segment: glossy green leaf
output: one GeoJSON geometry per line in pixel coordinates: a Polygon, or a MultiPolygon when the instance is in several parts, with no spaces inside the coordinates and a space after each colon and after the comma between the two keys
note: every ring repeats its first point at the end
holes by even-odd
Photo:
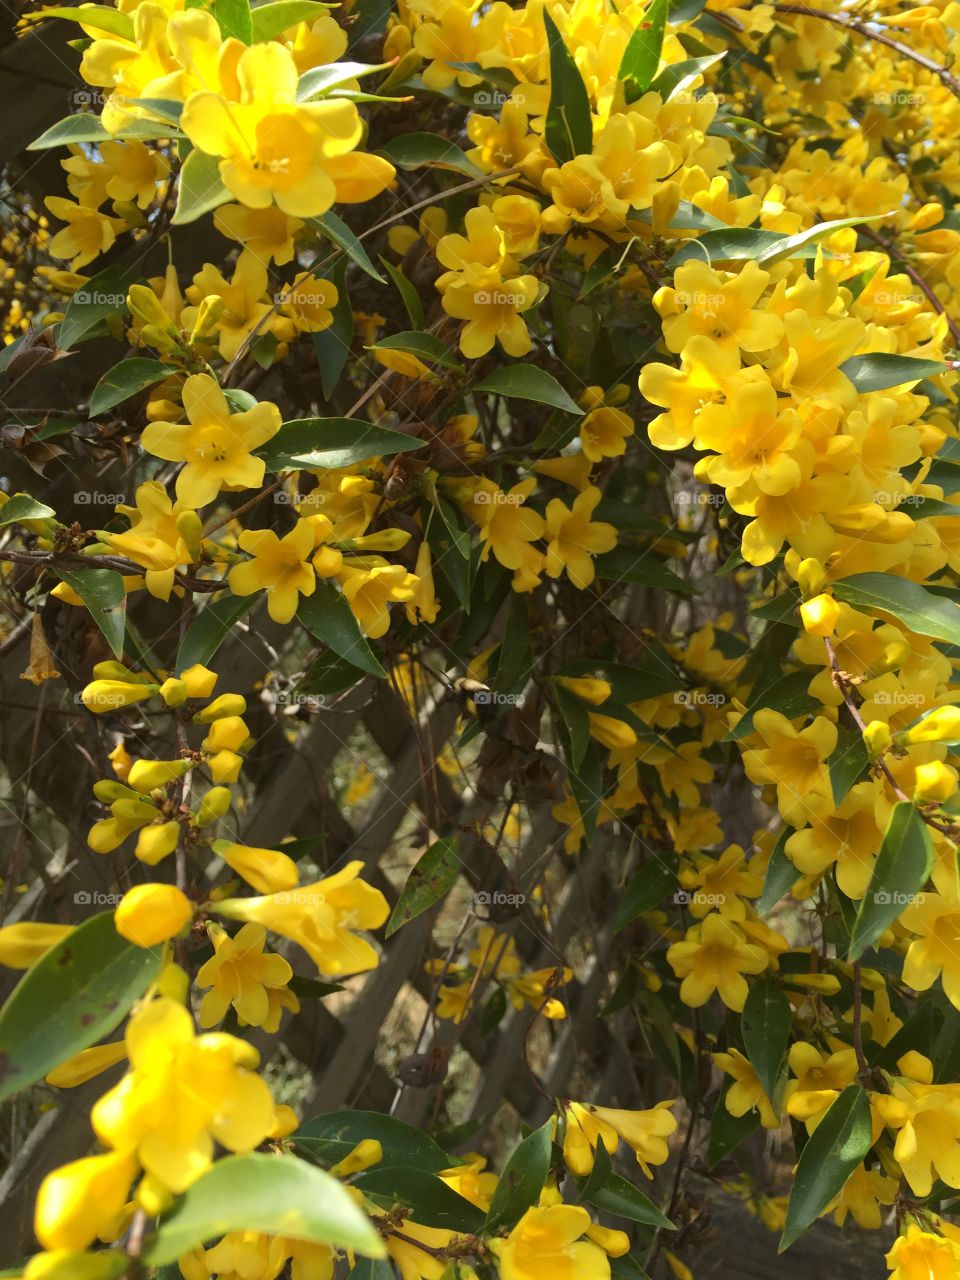
{"type": "Polygon", "coordinates": [[[25,494],[14,494],[0,509],[0,527],[15,523],[21,523],[25,521],[50,519],[56,515],[54,509],[25,494]]]}
{"type": "Polygon", "coordinates": [[[425,1226],[463,1233],[476,1233],[483,1227],[484,1213],[434,1174],[412,1166],[408,1167],[376,1165],[355,1179],[353,1185],[380,1207],[389,1210],[396,1206],[404,1206],[415,1221],[425,1226]]]}
{"type": "Polygon", "coordinates": [[[677,891],[677,876],[676,867],[663,859],[655,857],[632,876],[618,903],[614,930],[620,931],[644,913],[660,905],[669,894],[677,891]]]}
{"type": "Polygon", "coordinates": [[[385,937],[389,937],[442,899],[456,883],[461,867],[459,852],[459,840],[455,837],[444,837],[434,842],[425,852],[410,872],[397,900],[385,930],[385,937]]]}
{"type": "Polygon", "coordinates": [[[762,265],[769,265],[794,255],[797,250],[806,249],[816,244],[825,236],[844,228],[893,216],[888,214],[863,215],[821,222],[810,228],[787,237],[781,244],[772,246],[760,253],[757,260],[762,265]]]}
{"type": "Polygon", "coordinates": [[[188,224],[220,206],[231,198],[230,193],[221,181],[218,156],[210,156],[195,148],[189,153],[180,170],[176,209],[172,221],[176,225],[188,224]]]}
{"type": "Polygon", "coordinates": [[[928,827],[910,801],[903,801],[894,806],[883,838],[870,881],[858,911],[851,936],[849,958],[857,960],[902,913],[905,908],[922,890],[929,876],[934,860],[934,850],[928,827]]]}
{"type": "Polygon", "coordinates": [[[311,335],[319,369],[324,397],[329,400],[338,383],[351,351],[355,330],[354,314],[346,287],[347,258],[340,255],[328,275],[338,292],[338,300],[332,310],[332,324],[326,329],[311,335]]]}
{"type": "Polygon", "coordinates": [[[537,1204],[549,1173],[552,1145],[553,1121],[548,1122],[525,1138],[510,1156],[497,1185],[484,1225],[484,1234],[491,1235],[514,1226],[528,1208],[537,1204]]]}
{"type": "Polygon", "coordinates": [[[109,315],[118,314],[126,310],[126,298],[129,287],[138,278],[136,269],[125,266],[112,266],[103,270],[76,290],[67,305],[58,330],[58,345],[65,350],[70,348],[109,315]]]}
{"type": "Polygon", "coordinates": [[[503,367],[486,376],[472,388],[474,394],[486,393],[533,401],[551,406],[573,415],[582,416],[583,411],[569,395],[553,375],[535,366],[515,364],[503,367]]]}
{"type": "Polygon", "coordinates": [[[859,393],[864,394],[907,384],[913,384],[922,379],[948,371],[950,366],[941,361],[887,353],[873,353],[851,357],[838,367],[853,383],[859,393]]]}
{"type": "Polygon", "coordinates": [[[624,49],[617,76],[624,86],[625,98],[628,104],[634,102],[648,90],[656,75],[662,51],[669,0],[652,0],[624,49]]]}
{"type": "Polygon", "coordinates": [[[161,965],[160,949],[138,947],[117,934],[111,911],[88,918],[53,947],[25,973],[0,1011],[0,1101],[12,1096],[36,1082],[71,1056],[93,1045],[120,1025],[129,1010],[159,973],[161,965]]]}
{"type": "Polygon", "coordinates": [[[314,0],[274,0],[274,2],[257,5],[251,11],[253,42],[259,43],[273,40],[292,27],[302,22],[310,23],[323,16],[328,12],[327,6],[314,0]]]}
{"type": "Polygon", "coordinates": [[[780,1076],[784,1063],[792,1029],[792,1010],[786,995],[771,981],[761,981],[752,986],[745,1002],[741,1018],[741,1028],[746,1054],[769,1099],[775,1099],[780,1076]]]}
{"type": "Polygon", "coordinates": [[[387,672],[363,635],[346,599],[331,583],[325,580],[317,580],[314,595],[307,597],[301,595],[297,618],[308,631],[347,662],[366,673],[381,678],[386,678],[387,672]]]}
{"type": "Polygon", "coordinates": [[[759,1113],[755,1109],[747,1111],[743,1116],[735,1117],[726,1109],[725,1094],[717,1102],[711,1119],[707,1160],[708,1169],[712,1169],[741,1146],[760,1125],[759,1113]]]}
{"type": "Polygon", "coordinates": [[[891,574],[866,572],[836,581],[833,585],[835,597],[857,609],[887,613],[917,634],[960,645],[960,606],[914,582],[891,574]]]}
{"type": "Polygon", "coordinates": [[[543,15],[549,46],[550,72],[550,97],[544,129],[544,140],[559,165],[581,154],[591,153],[593,144],[592,118],[588,93],[576,63],[548,9],[544,8],[543,15]]]}
{"type": "Polygon", "coordinates": [[[155,384],[178,371],[159,360],[135,357],[117,364],[102,377],[91,394],[89,409],[91,416],[96,416],[126,400],[145,388],[155,384]]]}
{"type": "Polygon", "coordinates": [[[757,910],[760,915],[766,915],[786,895],[801,876],[799,872],[785,852],[785,847],[788,839],[793,833],[793,828],[785,828],[778,839],[768,863],[762,895],[757,904],[757,910]]]}
{"type": "Polygon", "coordinates": [[[340,1163],[364,1139],[377,1140],[383,1150],[378,1167],[413,1167],[429,1172],[440,1173],[464,1162],[444,1150],[430,1137],[422,1131],[392,1117],[376,1112],[348,1109],[317,1116],[305,1122],[290,1139],[300,1152],[329,1165],[340,1163]]]}
{"type": "MultiPolygon", "coordinates": [[[[75,7],[50,7],[41,10],[43,18],[59,18],[80,23],[86,27],[115,36],[130,42],[134,42],[134,29],[132,15],[127,12],[122,12],[112,7],[98,4],[85,4],[82,9],[75,7]]],[[[36,10],[32,16],[37,16],[36,10]]]]}
{"type": "Polygon", "coordinates": [[[272,439],[255,452],[266,460],[268,470],[277,472],[286,470],[342,468],[376,457],[423,448],[423,440],[367,422],[349,418],[299,418],[286,423],[272,439]]]}
{"type": "Polygon", "coordinates": [[[177,656],[175,670],[178,675],[195,664],[208,665],[234,627],[253,607],[253,600],[249,597],[240,597],[227,594],[203,608],[191,622],[181,643],[177,656]]]}
{"type": "Polygon", "coordinates": [[[379,152],[392,162],[396,167],[408,171],[426,167],[439,168],[456,172],[471,178],[478,178],[483,174],[456,144],[437,134],[422,132],[401,134],[378,148],[379,152]]]}
{"type": "Polygon", "coordinates": [[[220,1159],[188,1189],[146,1242],[143,1253],[145,1260],[155,1265],[172,1262],[195,1248],[234,1231],[252,1231],[349,1248],[373,1256],[385,1256],[385,1246],[369,1219],[338,1180],[297,1156],[253,1153],[220,1159]]]}
{"type": "Polygon", "coordinates": [[[115,135],[109,134],[102,125],[99,115],[88,112],[81,112],[63,118],[44,132],[27,147],[27,151],[38,151],[82,143],[107,141],[114,137],[127,139],[154,140],[178,136],[169,126],[144,120],[134,120],[115,135]]]}
{"type": "Polygon", "coordinates": [[[779,1252],[783,1252],[816,1220],[839,1193],[847,1180],[867,1154],[872,1144],[872,1131],[870,1105],[861,1084],[851,1084],[840,1094],[820,1121],[804,1147],[795,1171],[793,1185],[788,1203],[786,1222],[779,1246],[779,1252]]]}
{"type": "Polygon", "coordinates": [[[123,657],[127,601],[123,580],[120,573],[113,570],[101,568],[78,570],[67,570],[59,567],[56,572],[76,593],[83,601],[85,606],[107,640],[115,656],[119,658],[123,657]]]}
{"type": "Polygon", "coordinates": [[[425,362],[460,371],[462,367],[445,343],[431,334],[415,331],[408,331],[392,335],[370,345],[367,349],[374,351],[394,351],[410,353],[425,362]]]}
{"type": "Polygon", "coordinates": [[[675,1226],[661,1211],[652,1200],[630,1182],[615,1173],[610,1173],[601,1186],[584,1195],[586,1201],[602,1212],[666,1230],[676,1230],[675,1226]]]}
{"type": "Polygon", "coordinates": [[[332,210],[311,220],[317,227],[369,276],[380,283],[387,283],[374,266],[362,243],[346,223],[332,210]]]}

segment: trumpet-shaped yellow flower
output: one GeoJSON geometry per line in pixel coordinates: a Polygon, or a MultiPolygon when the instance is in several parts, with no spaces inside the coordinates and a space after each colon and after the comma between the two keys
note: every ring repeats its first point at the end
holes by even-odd
{"type": "Polygon", "coordinates": [[[763,1128],[774,1130],[780,1128],[780,1121],[754,1067],[739,1050],[732,1048],[727,1053],[713,1053],[715,1064],[733,1078],[725,1096],[725,1106],[730,1115],[739,1118],[754,1110],[758,1111],[763,1128]]]}
{"type": "Polygon", "coordinates": [[[142,444],[145,450],[167,461],[185,463],[175,482],[178,498],[191,508],[199,508],[214,500],[224,485],[246,488],[260,486],[265,472],[265,462],[250,452],[271,438],[280,429],[280,413],[275,404],[262,402],[243,412],[231,414],[228,403],[216,381],[206,373],[187,377],[181,393],[190,425],[179,425],[168,422],[153,422],[143,431],[142,444]]]}
{"type": "Polygon", "coordinates": [[[744,769],[752,782],[776,785],[779,811],[785,822],[797,826],[829,811],[834,806],[826,761],[837,745],[837,727],[824,717],[816,717],[813,723],[799,731],[785,716],[769,708],[760,708],[753,717],[753,729],[763,742],[763,747],[743,752],[744,769]]]}
{"type": "Polygon", "coordinates": [[[300,595],[310,597],[316,589],[315,571],[309,561],[315,546],[314,530],[309,520],[301,518],[293,529],[281,538],[271,529],[245,530],[238,539],[240,548],[250,553],[253,558],[232,567],[228,575],[228,584],[234,595],[245,596],[260,590],[266,590],[268,613],[274,621],[283,624],[289,623],[296,613],[300,595]]]}
{"type": "Polygon", "coordinates": [[[535,1207],[528,1209],[505,1240],[491,1240],[490,1246],[496,1256],[502,1280],[541,1280],[549,1274],[550,1280],[609,1280],[610,1266],[605,1253],[600,1247],[582,1238],[592,1224],[588,1212],[581,1207],[559,1204],[543,1208],[535,1207]]]}
{"type": "Polygon", "coordinates": [[[960,1243],[942,1236],[924,1230],[915,1223],[909,1223],[905,1235],[899,1236],[885,1259],[890,1270],[889,1280],[952,1280],[960,1274],[960,1243]]]}
{"type": "Polygon", "coordinates": [[[71,932],[74,926],[31,922],[22,922],[0,928],[0,964],[15,969],[28,969],[45,955],[47,951],[71,932]]]}
{"type": "Polygon", "coordinates": [[[684,1003],[694,1008],[704,1005],[716,991],[726,1006],[737,1012],[742,1011],[748,991],[748,985],[742,974],[760,974],[768,967],[769,957],[763,948],[748,942],[743,932],[731,921],[717,913],[711,913],[698,925],[692,926],[683,941],[674,943],[667,951],[667,959],[677,976],[681,978],[680,996],[684,1003]]]}
{"type": "Polygon", "coordinates": [[[960,951],[957,940],[960,936],[960,899],[954,886],[944,885],[946,892],[919,894],[900,916],[903,927],[916,937],[910,944],[903,966],[903,981],[916,991],[926,991],[941,976],[944,993],[954,1006],[960,1010],[960,951]]]}
{"type": "Polygon", "coordinates": [[[415,599],[418,579],[400,565],[390,564],[380,556],[369,556],[346,559],[337,575],[342,592],[364,634],[375,639],[384,636],[390,625],[389,605],[396,602],[405,603],[415,599]]]}
{"type": "Polygon", "coordinates": [[[579,589],[584,589],[593,582],[595,575],[594,556],[613,549],[617,541],[617,531],[614,525],[591,518],[602,497],[601,490],[591,486],[578,495],[569,509],[558,497],[546,504],[545,535],[548,544],[545,565],[548,575],[557,578],[566,572],[572,584],[579,589]]]}
{"type": "Polygon", "coordinates": [[[131,1184],[137,1170],[137,1162],[128,1152],[113,1152],[70,1162],[47,1175],[38,1191],[35,1208],[35,1230],[37,1238],[45,1249],[84,1250],[119,1217],[128,1198],[131,1184]]]}
{"type": "Polygon", "coordinates": [[[267,933],[261,925],[245,923],[234,937],[212,922],[207,928],[216,954],[199,969],[196,982],[200,988],[210,988],[203,997],[199,1013],[200,1027],[205,1028],[216,1025],[232,1004],[243,1023],[253,1026],[261,1026],[268,1020],[270,1013],[269,991],[285,987],[292,976],[292,968],[282,956],[263,952],[267,933]]]}
{"type": "Polygon", "coordinates": [[[74,203],[61,197],[50,196],[45,199],[46,208],[56,217],[67,224],[49,242],[49,252],[54,256],[69,261],[72,272],[78,270],[112,247],[118,232],[127,226],[121,219],[110,217],[86,205],[74,203]]]}
{"type": "Polygon", "coordinates": [[[632,1150],[645,1176],[652,1178],[651,1166],[664,1164],[670,1155],[667,1140],[677,1129],[677,1120],[670,1110],[675,1103],[671,1100],[659,1103],[654,1108],[636,1111],[612,1109],[571,1101],[564,1109],[565,1123],[563,1149],[565,1162],[572,1172],[580,1176],[588,1175],[593,1169],[596,1152],[601,1142],[610,1156],[615,1153],[622,1139],[632,1150]]]}

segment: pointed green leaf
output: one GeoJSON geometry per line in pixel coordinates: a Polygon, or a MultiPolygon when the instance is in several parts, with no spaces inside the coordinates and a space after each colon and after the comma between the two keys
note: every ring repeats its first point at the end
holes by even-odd
{"type": "Polygon", "coordinates": [[[119,572],[102,568],[78,570],[67,570],[60,568],[56,572],[80,597],[94,620],[107,640],[115,656],[119,658],[123,657],[127,600],[123,580],[119,572]]]}
{"type": "Polygon", "coordinates": [[[126,297],[130,286],[137,278],[137,271],[131,267],[113,266],[107,268],[82,285],[72,296],[65,310],[58,332],[58,345],[66,351],[109,315],[118,314],[126,309],[126,297]]]}
{"type": "Polygon", "coordinates": [[[918,583],[891,574],[867,572],[839,580],[833,584],[834,596],[857,609],[887,613],[915,633],[960,646],[960,607],[951,601],[928,590],[918,583]]]}
{"type": "Polygon", "coordinates": [[[924,378],[947,372],[950,366],[942,361],[888,353],[872,353],[851,357],[838,367],[853,383],[859,393],[864,394],[907,384],[913,384],[924,378]]]}
{"type": "Polygon", "coordinates": [[[301,596],[296,617],[308,631],[347,662],[368,674],[386,679],[387,673],[376,654],[363,635],[346,599],[339,590],[326,580],[318,580],[313,596],[301,596]]]}
{"type": "Polygon", "coordinates": [[[456,144],[437,134],[422,132],[402,133],[377,149],[397,167],[408,171],[424,167],[440,168],[460,173],[469,178],[477,178],[483,176],[481,171],[456,144]]]}
{"type": "Polygon", "coordinates": [[[54,509],[36,500],[29,495],[20,493],[12,496],[4,505],[0,506],[0,527],[15,523],[21,523],[28,520],[43,520],[56,516],[54,509]]]}
{"type": "Polygon", "coordinates": [[[420,449],[424,441],[365,421],[342,418],[307,418],[286,422],[271,440],[255,452],[266,461],[268,469],[277,472],[287,470],[341,468],[376,457],[420,449]]]}
{"type": "Polygon", "coordinates": [[[218,156],[210,156],[195,148],[189,153],[180,170],[177,203],[172,222],[176,225],[184,225],[192,222],[221,205],[231,198],[230,193],[221,181],[218,156]]]}
{"type": "Polygon", "coordinates": [[[549,1173],[552,1145],[553,1122],[549,1121],[524,1139],[511,1155],[496,1187],[483,1229],[484,1234],[493,1234],[513,1227],[529,1207],[537,1204],[549,1173]]]}
{"type": "Polygon", "coordinates": [[[792,1011],[788,1000],[776,985],[769,981],[762,981],[752,987],[746,1000],[741,1018],[741,1028],[746,1054],[769,1098],[774,1100],[792,1029],[792,1011]]]}
{"type": "Polygon", "coordinates": [[[528,400],[552,406],[572,415],[583,416],[583,411],[569,395],[553,375],[533,365],[514,364],[503,367],[488,375],[472,388],[474,394],[484,393],[528,400]]]}
{"type": "Polygon", "coordinates": [[[580,154],[591,153],[593,144],[592,116],[587,90],[578,67],[548,9],[544,7],[543,16],[548,38],[550,65],[550,97],[544,130],[544,137],[550,151],[560,165],[580,154]]]}
{"type": "Polygon", "coordinates": [[[665,31],[669,0],[652,0],[627,44],[623,54],[618,72],[618,79],[624,84],[626,103],[632,103],[648,90],[656,75],[660,60],[665,31]]]}
{"type": "Polygon", "coordinates": [[[375,268],[361,241],[341,218],[332,210],[311,220],[327,237],[340,248],[367,274],[380,283],[386,283],[385,279],[375,268]]]}
{"type": "Polygon", "coordinates": [[[137,357],[120,362],[105,374],[96,385],[91,396],[89,410],[91,416],[95,416],[121,403],[143,389],[156,383],[177,372],[173,367],[159,360],[137,357]]]}
{"type": "Polygon", "coordinates": [[[442,899],[455,884],[460,873],[459,840],[455,837],[444,837],[434,842],[421,857],[411,871],[401,891],[385,930],[385,937],[389,937],[442,899]]]}
{"type": "Polygon", "coordinates": [[[894,806],[878,854],[871,879],[858,911],[851,936],[849,958],[856,961],[903,912],[922,890],[929,876],[934,860],[934,851],[928,828],[911,802],[903,801],[894,806]]]}
{"type": "Polygon", "coordinates": [[[195,664],[208,665],[233,627],[253,608],[253,600],[249,597],[240,597],[227,594],[204,607],[190,624],[178,651],[175,669],[178,675],[195,664]]]}

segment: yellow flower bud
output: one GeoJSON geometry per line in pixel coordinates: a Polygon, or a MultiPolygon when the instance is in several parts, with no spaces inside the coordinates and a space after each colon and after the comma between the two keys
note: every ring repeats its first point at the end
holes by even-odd
{"type": "Polygon", "coordinates": [[[190,759],[152,760],[139,759],[132,765],[128,777],[129,785],[140,793],[148,793],[182,777],[194,766],[190,759]]]}
{"type": "Polygon", "coordinates": [[[897,734],[897,740],[911,745],[926,742],[951,742],[960,741],[960,707],[953,705],[945,705],[935,709],[901,734],[897,734]]]}
{"type": "Polygon", "coordinates": [[[122,782],[126,781],[132,762],[132,758],[126,749],[125,743],[122,741],[107,755],[116,775],[122,782]]]}
{"type": "MultiPolygon", "coordinates": [[[[299,1128],[300,1121],[292,1107],[286,1104],[279,1104],[275,1107],[274,1118],[274,1126],[268,1136],[276,1140],[288,1136],[299,1128]]],[[[380,1144],[372,1140],[366,1140],[379,1148],[380,1144]]],[[[329,1171],[334,1174],[337,1166],[329,1171]]]]}
{"type": "Polygon", "coordinates": [[[160,695],[168,707],[176,708],[182,705],[187,699],[189,695],[186,683],[182,680],[170,676],[160,687],[160,695]]]}
{"type": "Polygon", "coordinates": [[[841,607],[834,598],[827,594],[819,594],[801,604],[800,613],[805,631],[809,634],[821,637],[830,637],[834,632],[841,607]]]}
{"type": "Polygon", "coordinates": [[[940,761],[932,761],[917,766],[915,773],[914,800],[923,803],[931,802],[943,803],[950,799],[957,790],[958,774],[956,769],[940,761]]]}
{"type": "Polygon", "coordinates": [[[0,928],[0,964],[17,969],[27,969],[37,962],[53,946],[73,930],[73,926],[30,922],[22,922],[0,928]]]}
{"type": "Polygon", "coordinates": [[[840,980],[833,974],[801,974],[789,973],[783,975],[783,980],[786,985],[813,991],[819,994],[829,996],[837,993],[840,989],[840,980]]]}
{"type": "Polygon", "coordinates": [[[130,287],[127,298],[127,304],[132,314],[146,324],[155,325],[163,331],[175,334],[171,321],[164,309],[156,293],[146,285],[135,284],[130,287]]]}
{"type": "Polygon", "coordinates": [[[871,759],[877,759],[892,746],[893,736],[889,726],[886,722],[877,720],[866,725],[863,731],[863,739],[871,759]]]}
{"type": "Polygon", "coordinates": [[[150,400],[146,406],[145,415],[148,421],[171,421],[175,422],[183,416],[183,411],[181,406],[175,402],[167,399],[159,398],[150,400]]]}
{"type": "Polygon", "coordinates": [[[196,320],[189,339],[191,346],[209,335],[215,328],[224,310],[224,299],[218,295],[207,295],[201,302],[198,307],[196,320]]]}
{"type": "Polygon", "coordinates": [[[826,571],[822,563],[816,559],[811,557],[802,560],[796,567],[795,576],[804,599],[809,599],[817,595],[822,591],[827,579],[826,571]]]}
{"type": "Polygon", "coordinates": [[[84,1250],[95,1240],[101,1229],[118,1216],[126,1201],[138,1165],[131,1154],[112,1152],[74,1161],[55,1170],[45,1178],[38,1191],[35,1208],[35,1235],[47,1250],[84,1250]]]}
{"type": "Polygon", "coordinates": [[[239,751],[250,738],[249,730],[242,718],[236,715],[225,715],[219,718],[214,719],[208,735],[202,744],[203,750],[212,753],[222,750],[239,751]]]}
{"type": "Polygon", "coordinates": [[[328,546],[321,546],[316,552],[312,561],[313,566],[318,576],[322,578],[329,578],[340,572],[343,564],[343,553],[336,548],[328,546]]]}
{"type": "Polygon", "coordinates": [[[176,849],[180,832],[180,824],[174,820],[163,823],[147,825],[140,830],[134,854],[141,861],[153,867],[176,849]]]}
{"type": "Polygon", "coordinates": [[[261,893],[268,894],[290,889],[298,883],[299,877],[296,863],[287,855],[275,850],[245,846],[225,839],[213,842],[212,849],[227,865],[261,893]]]}
{"type": "Polygon", "coordinates": [[[45,1083],[60,1088],[72,1088],[84,1083],[128,1057],[125,1040],[120,1041],[99,1045],[83,1050],[55,1068],[45,1078],[45,1083]]]}
{"type": "Polygon", "coordinates": [[[87,685],[81,693],[81,701],[88,710],[96,714],[105,714],[148,699],[159,692],[159,687],[155,685],[147,685],[107,679],[98,679],[87,685]]]}
{"type": "Polygon", "coordinates": [[[96,782],[92,789],[95,797],[103,803],[110,804],[115,800],[136,798],[136,793],[129,787],[122,782],[109,779],[101,779],[96,782]]]}
{"type": "Polygon", "coordinates": [[[114,918],[117,931],[123,937],[141,947],[150,947],[170,939],[182,930],[192,918],[194,908],[183,892],[173,885],[153,883],[135,886],[127,891],[115,911],[114,918]]]}
{"type": "Polygon", "coordinates": [[[180,679],[186,682],[190,699],[204,699],[211,696],[218,678],[216,674],[204,666],[198,663],[181,672],[180,679]]]}
{"type": "Polygon", "coordinates": [[[205,794],[195,815],[194,819],[196,827],[203,828],[210,825],[224,815],[230,807],[232,796],[228,786],[214,786],[205,794]]]}
{"type": "Polygon", "coordinates": [[[151,677],[132,671],[119,661],[113,660],[107,660],[94,665],[93,674],[96,679],[109,680],[118,680],[125,683],[140,684],[152,684],[151,677]]]}
{"type": "Polygon", "coordinates": [[[599,705],[609,699],[612,694],[612,687],[606,680],[590,677],[572,677],[563,676],[556,678],[558,683],[573,693],[579,698],[593,705],[599,705]]]}
{"type": "Polygon", "coordinates": [[[382,1146],[380,1142],[374,1139],[364,1139],[355,1146],[351,1152],[339,1162],[330,1168],[329,1172],[335,1177],[344,1178],[363,1171],[379,1163],[383,1155],[382,1146]]]}
{"type": "Polygon", "coordinates": [[[246,709],[246,700],[242,695],[226,693],[217,698],[193,717],[194,723],[207,724],[226,717],[241,717],[246,709]]]}
{"type": "Polygon", "coordinates": [[[910,232],[920,232],[929,229],[942,221],[944,214],[943,206],[938,202],[930,202],[925,204],[909,218],[906,224],[906,230],[910,232]]]}
{"type": "Polygon", "coordinates": [[[344,550],[353,551],[394,552],[402,549],[409,542],[411,535],[408,531],[398,528],[390,528],[374,533],[346,540],[341,544],[344,550]]]}
{"type": "MultiPolygon", "coordinates": [[[[187,547],[193,560],[199,559],[202,548],[202,540],[203,524],[197,512],[188,510],[180,513],[175,520],[177,531],[187,547]]],[[[209,696],[209,694],[203,695],[195,695],[190,696],[209,696]]]]}
{"type": "Polygon", "coordinates": [[[217,784],[228,784],[235,783],[239,777],[243,762],[242,756],[230,750],[224,749],[209,757],[207,763],[213,781],[217,784]]]}
{"type": "Polygon", "coordinates": [[[620,1257],[628,1253],[630,1246],[630,1238],[625,1232],[614,1229],[603,1227],[598,1224],[590,1224],[585,1233],[586,1237],[601,1247],[608,1256],[615,1257],[620,1257]]]}

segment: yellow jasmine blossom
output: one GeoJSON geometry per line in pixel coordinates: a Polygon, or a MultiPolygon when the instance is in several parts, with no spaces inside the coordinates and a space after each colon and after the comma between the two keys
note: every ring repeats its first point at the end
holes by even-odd
{"type": "Polygon", "coordinates": [[[0,928],[0,964],[16,969],[28,969],[44,956],[47,951],[72,931],[74,926],[29,922],[22,922],[0,928]]]}
{"type": "Polygon", "coordinates": [[[275,205],[262,208],[248,208],[240,204],[228,204],[216,209],[213,216],[214,224],[223,235],[238,242],[259,261],[265,264],[272,260],[279,266],[284,265],[292,260],[294,255],[294,238],[304,225],[302,220],[288,215],[275,205]]]}
{"type": "Polygon", "coordinates": [[[271,438],[280,429],[280,413],[276,405],[264,401],[243,412],[231,414],[228,403],[216,381],[206,373],[187,377],[182,390],[182,399],[190,425],[178,425],[168,422],[151,422],[144,431],[141,442],[145,450],[167,461],[186,463],[177,477],[176,488],[178,498],[189,507],[198,508],[214,500],[224,485],[247,488],[260,486],[265,472],[265,462],[250,452],[271,438]]]}
{"type": "Polygon", "coordinates": [[[771,1130],[780,1128],[780,1120],[751,1063],[739,1050],[732,1048],[728,1052],[712,1054],[715,1064],[732,1077],[732,1082],[725,1095],[726,1110],[733,1116],[739,1118],[754,1110],[758,1111],[763,1127],[771,1130]]]}
{"type": "Polygon", "coordinates": [[[676,1104],[668,1099],[647,1110],[617,1110],[571,1101],[564,1106],[565,1125],[563,1147],[565,1164],[577,1175],[582,1176],[592,1172],[596,1152],[601,1142],[610,1155],[614,1155],[621,1139],[632,1149],[646,1177],[653,1177],[650,1166],[665,1164],[669,1154],[667,1139],[676,1131],[677,1121],[670,1109],[676,1104]]]}
{"type": "Polygon", "coordinates": [[[253,847],[226,840],[216,840],[212,846],[213,851],[230,867],[261,893],[277,893],[286,889],[291,889],[297,884],[299,877],[297,866],[293,859],[279,850],[253,847]]]}
{"type": "Polygon", "coordinates": [[[704,1005],[716,991],[728,1008],[741,1013],[748,993],[748,985],[742,974],[760,974],[768,967],[769,957],[763,948],[749,942],[736,924],[717,913],[711,913],[698,925],[692,926],[683,941],[674,943],[667,951],[667,959],[677,976],[681,978],[680,996],[684,1003],[694,1008],[704,1005]]]}
{"type": "Polygon", "coordinates": [[[202,988],[210,988],[203,997],[199,1013],[200,1027],[207,1028],[219,1022],[232,1003],[243,1023],[253,1026],[263,1026],[270,1013],[269,989],[284,988],[293,974],[292,968],[282,956],[263,952],[267,933],[261,925],[245,923],[233,938],[213,922],[206,929],[216,952],[197,972],[197,985],[202,988]]]}
{"type": "Polygon", "coordinates": [[[84,1250],[118,1218],[128,1198],[131,1184],[137,1170],[137,1161],[128,1153],[111,1153],[72,1161],[47,1175],[37,1192],[34,1223],[37,1238],[45,1249],[84,1250]]]}
{"type": "Polygon", "coordinates": [[[834,723],[818,715],[808,727],[798,731],[784,715],[769,708],[760,708],[753,717],[754,732],[763,740],[763,747],[743,752],[742,759],[747,776],[755,783],[776,785],[778,809],[785,822],[798,827],[834,807],[826,761],[836,747],[837,729],[834,723]]]}
{"type": "Polygon", "coordinates": [[[954,1280],[960,1273],[960,1243],[924,1230],[913,1222],[907,1227],[906,1234],[899,1237],[886,1257],[887,1264],[891,1269],[889,1280],[954,1280]]]}
{"type": "Polygon", "coordinates": [[[309,520],[301,518],[293,529],[281,538],[272,529],[245,530],[238,539],[238,546],[252,555],[251,559],[233,566],[228,575],[228,585],[235,595],[244,596],[266,589],[268,612],[273,621],[283,624],[291,622],[296,612],[300,595],[308,597],[314,593],[316,585],[314,570],[309,561],[315,546],[314,530],[309,520]]]}
{"type": "Polygon", "coordinates": [[[788,1058],[790,1069],[796,1078],[789,1080],[784,1091],[783,1105],[788,1114],[805,1123],[810,1133],[843,1089],[856,1080],[858,1068],[855,1051],[851,1049],[842,1049],[827,1055],[808,1043],[800,1041],[791,1046],[788,1058]]]}
{"type": "Polygon", "coordinates": [[[610,1266],[606,1255],[600,1247],[582,1238],[591,1225],[589,1213],[581,1207],[560,1204],[542,1208],[534,1207],[528,1209],[505,1240],[490,1240],[490,1247],[496,1256],[502,1280],[542,1280],[546,1275],[552,1280],[610,1280],[610,1266]]]}
{"type": "Polygon", "coordinates": [[[71,271],[78,270],[112,247],[119,231],[127,226],[121,219],[107,216],[88,206],[74,203],[61,197],[48,196],[44,203],[51,213],[67,225],[58,232],[49,243],[49,252],[55,257],[70,261],[71,271]]]}
{"type": "Polygon", "coordinates": [[[178,887],[166,884],[144,884],[134,886],[126,892],[115,910],[114,917],[117,932],[140,947],[150,947],[171,938],[181,931],[192,918],[194,907],[178,887]]]}
{"type": "Polygon", "coordinates": [[[374,639],[382,637],[389,628],[390,620],[389,604],[397,602],[405,603],[415,599],[418,579],[401,565],[393,565],[377,555],[345,559],[337,575],[343,594],[364,634],[374,639]]]}
{"type": "Polygon", "coordinates": [[[578,495],[569,509],[560,498],[551,499],[546,508],[545,535],[548,543],[545,564],[547,575],[556,578],[566,572],[572,584],[579,589],[588,587],[595,577],[594,556],[613,549],[617,541],[617,530],[613,524],[590,520],[603,495],[598,488],[591,486],[578,495]]]}

